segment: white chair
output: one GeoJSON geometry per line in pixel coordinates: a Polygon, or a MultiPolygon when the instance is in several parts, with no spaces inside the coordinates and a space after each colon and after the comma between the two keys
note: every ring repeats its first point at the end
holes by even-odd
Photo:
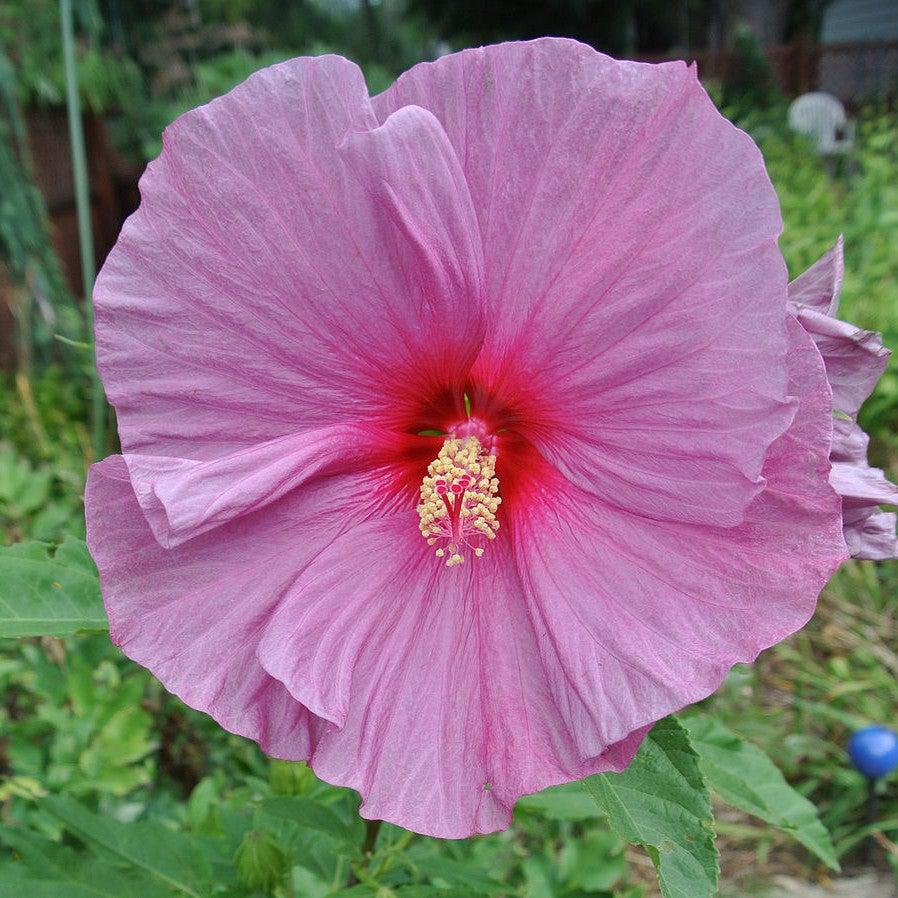
{"type": "Polygon", "coordinates": [[[806,136],[814,143],[819,154],[823,156],[831,156],[849,153],[853,146],[855,133],[854,124],[848,120],[844,107],[836,97],[824,92],[811,92],[803,95],[794,100],[788,110],[788,123],[791,129],[806,136]]]}

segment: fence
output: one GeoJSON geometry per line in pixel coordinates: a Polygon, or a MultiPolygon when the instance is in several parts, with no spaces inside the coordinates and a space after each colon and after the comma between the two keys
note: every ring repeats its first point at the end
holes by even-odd
{"type": "MultiPolygon", "coordinates": [[[[74,187],[66,111],[57,109],[29,110],[25,116],[35,181],[43,197],[48,213],[52,241],[71,292],[76,296],[81,295],[82,287],[74,187]]],[[[84,126],[89,172],[91,215],[96,254],[95,263],[99,266],[114,243],[125,218],[138,203],[137,180],[140,169],[129,164],[112,147],[105,124],[101,119],[86,114],[84,126]]],[[[7,273],[0,262],[0,371],[14,366],[13,329],[13,307],[17,296],[7,273]]]]}
{"type": "MultiPolygon", "coordinates": [[[[781,90],[791,98],[813,90],[823,90],[833,94],[851,106],[857,106],[867,99],[895,98],[898,93],[898,40],[861,43],[816,45],[804,42],[786,45],[776,45],[763,48],[781,90]]],[[[703,50],[686,53],[679,57],[668,55],[639,56],[640,60],[655,62],[675,58],[684,58],[697,63],[701,78],[726,79],[733,75],[740,63],[738,54],[731,50],[703,50]]]]}

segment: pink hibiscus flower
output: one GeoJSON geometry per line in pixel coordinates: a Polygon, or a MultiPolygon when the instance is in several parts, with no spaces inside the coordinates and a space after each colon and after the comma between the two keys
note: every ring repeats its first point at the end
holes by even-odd
{"type": "Polygon", "coordinates": [[[898,557],[895,514],[880,511],[880,503],[898,505],[898,488],[887,480],[882,471],[867,464],[868,437],[856,423],[857,413],[885,370],[891,352],[883,347],[881,335],[860,329],[836,318],[843,276],[843,242],[841,236],[836,245],[789,286],[789,308],[814,340],[823,358],[833,395],[835,417],[831,457],[831,483],[842,497],[844,536],[853,557],[880,560],[898,557]]]}
{"type": "Polygon", "coordinates": [[[519,795],[628,763],[652,722],[712,692],[734,662],[746,661],[807,622],[822,585],[846,556],[839,497],[829,484],[833,405],[821,354],[787,307],[787,272],[776,242],[781,226],[777,201],[755,144],[718,114],[689,67],[614,61],[572,41],[547,39],[466,51],[413,69],[373,100],[357,67],[338,56],[297,59],[259,72],[226,96],[177,119],[141,183],[142,201],[104,267],[95,292],[98,364],[118,417],[123,453],[93,466],[86,494],[89,544],[99,567],[113,640],[182,699],[281,759],[308,759],[321,778],[360,791],[363,815],[451,838],[505,828],[519,795]]]}

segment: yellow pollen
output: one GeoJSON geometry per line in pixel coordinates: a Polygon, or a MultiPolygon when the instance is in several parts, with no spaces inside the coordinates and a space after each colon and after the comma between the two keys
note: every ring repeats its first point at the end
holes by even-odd
{"type": "Polygon", "coordinates": [[[435,550],[436,557],[445,558],[446,567],[453,567],[464,563],[463,550],[471,549],[477,558],[483,555],[485,543],[495,538],[500,525],[495,516],[502,499],[498,496],[499,482],[495,475],[496,457],[487,453],[476,436],[449,438],[445,440],[437,458],[430,463],[420,489],[420,504],[416,507],[420,520],[419,528],[422,535],[435,550]]]}

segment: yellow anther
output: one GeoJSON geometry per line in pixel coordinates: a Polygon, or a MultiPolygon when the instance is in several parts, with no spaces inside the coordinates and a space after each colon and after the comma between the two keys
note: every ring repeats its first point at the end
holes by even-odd
{"type": "Polygon", "coordinates": [[[435,555],[444,559],[448,568],[464,563],[462,552],[465,548],[472,548],[476,557],[481,557],[484,551],[482,543],[495,537],[499,524],[495,516],[501,500],[498,494],[499,482],[495,475],[496,457],[487,452],[475,436],[462,438],[449,438],[445,440],[437,458],[430,463],[420,489],[420,503],[417,508],[420,520],[419,529],[429,545],[436,546],[435,555]]]}

